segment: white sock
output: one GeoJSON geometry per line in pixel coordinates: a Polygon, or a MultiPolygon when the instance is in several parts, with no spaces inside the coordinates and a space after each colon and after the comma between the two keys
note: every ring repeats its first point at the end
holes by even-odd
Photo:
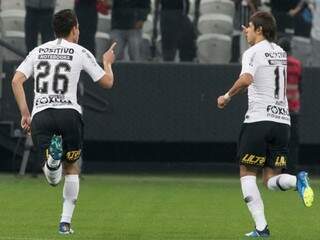
{"type": "Polygon", "coordinates": [[[54,160],[50,154],[48,154],[47,163],[47,165],[51,168],[56,169],[58,168],[60,164],[60,160],[54,160]]]}
{"type": "Polygon", "coordinates": [[[61,181],[62,175],[62,165],[61,165],[56,169],[49,169],[47,165],[48,164],[44,164],[43,169],[44,174],[48,182],[52,185],[56,185],[61,181]]]}
{"type": "Polygon", "coordinates": [[[71,221],[76,202],[78,197],[79,189],[79,179],[78,175],[65,175],[65,180],[63,192],[63,198],[64,200],[63,205],[63,209],[62,213],[61,220],[60,222],[64,222],[71,223],[71,221]]]}
{"type": "Polygon", "coordinates": [[[297,181],[296,176],[288,174],[280,174],[270,178],[267,183],[268,189],[273,190],[280,190],[285,191],[294,188],[296,188],[296,183],[297,181]]]}
{"type": "Polygon", "coordinates": [[[255,223],[256,229],[260,231],[264,230],[267,224],[264,213],[264,205],[262,200],[260,194],[256,181],[256,176],[245,176],[240,178],[242,191],[244,199],[255,223]]]}

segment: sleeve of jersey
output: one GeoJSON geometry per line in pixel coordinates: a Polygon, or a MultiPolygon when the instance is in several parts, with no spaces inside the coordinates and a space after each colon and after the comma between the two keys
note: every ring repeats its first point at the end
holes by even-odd
{"type": "Polygon", "coordinates": [[[251,52],[246,52],[243,54],[242,61],[242,69],[240,75],[240,76],[245,73],[248,73],[254,76],[256,71],[257,65],[256,54],[251,52]]]}
{"type": "Polygon", "coordinates": [[[29,78],[33,73],[33,59],[32,52],[30,52],[28,56],[25,59],[19,66],[19,67],[15,70],[20,72],[22,73],[27,77],[25,78],[29,78]]]}
{"type": "Polygon", "coordinates": [[[90,75],[94,82],[96,82],[102,78],[105,74],[105,72],[100,66],[97,62],[94,56],[89,51],[85,51],[83,55],[83,69],[90,75]]]}

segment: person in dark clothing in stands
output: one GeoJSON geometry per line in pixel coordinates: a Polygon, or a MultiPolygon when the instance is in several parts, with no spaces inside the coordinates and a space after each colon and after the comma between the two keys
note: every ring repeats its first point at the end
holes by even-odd
{"type": "Polygon", "coordinates": [[[294,27],[293,17],[289,14],[290,10],[294,9],[298,4],[300,0],[280,0],[282,1],[276,0],[271,0],[270,3],[272,12],[277,22],[278,29],[278,33],[279,32],[284,34],[286,29],[293,29],[294,27]]]}
{"type": "Polygon", "coordinates": [[[124,51],[127,45],[128,47],[128,52],[130,60],[137,61],[142,60],[140,53],[140,47],[142,40],[142,28],[147,17],[150,11],[150,0],[113,0],[111,22],[111,37],[112,41],[117,42],[117,49],[115,49],[116,60],[124,60],[124,51]]]}
{"type": "Polygon", "coordinates": [[[95,55],[95,36],[97,29],[98,15],[96,7],[97,3],[99,2],[105,5],[107,5],[107,0],[76,0],[75,3],[75,11],[78,19],[80,31],[81,32],[79,40],[79,44],[87,49],[94,55],[95,55]]]}
{"type": "Polygon", "coordinates": [[[41,33],[41,39],[42,43],[47,42],[54,39],[54,33],[52,27],[52,20],[56,2],[56,0],[45,0],[47,1],[39,0],[25,0],[26,13],[25,20],[25,40],[27,52],[29,52],[38,46],[38,34],[41,33]]]}
{"type": "Polygon", "coordinates": [[[291,29],[294,30],[294,34],[296,35],[308,37],[310,36],[311,27],[312,23],[312,15],[311,10],[309,7],[309,1],[305,0],[270,0],[273,15],[276,18],[278,29],[279,34],[283,36],[287,29],[291,29]]]}
{"type": "Polygon", "coordinates": [[[302,65],[300,61],[291,55],[291,41],[287,38],[281,38],[278,43],[283,49],[287,54],[287,96],[290,116],[291,122],[291,129],[289,147],[289,159],[287,168],[288,172],[292,173],[296,171],[296,167],[298,163],[299,155],[299,141],[300,143],[299,127],[300,100],[302,73],[302,65]]]}
{"type": "Polygon", "coordinates": [[[161,8],[160,20],[160,24],[162,40],[162,53],[164,61],[174,61],[176,55],[177,49],[179,52],[180,61],[193,61],[196,55],[196,51],[195,42],[196,36],[194,28],[192,23],[188,16],[189,9],[190,5],[189,0],[160,0],[161,8]]]}

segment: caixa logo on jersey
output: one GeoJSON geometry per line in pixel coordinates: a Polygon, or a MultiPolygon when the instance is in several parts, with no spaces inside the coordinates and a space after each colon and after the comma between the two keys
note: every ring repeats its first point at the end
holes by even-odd
{"type": "Polygon", "coordinates": [[[273,105],[269,105],[268,104],[267,109],[268,114],[280,115],[289,116],[289,112],[287,108],[277,106],[273,105]]]}
{"type": "Polygon", "coordinates": [[[38,98],[36,98],[35,103],[36,108],[38,106],[50,105],[52,106],[61,105],[72,105],[72,102],[64,97],[63,95],[48,95],[46,96],[42,96],[38,98]]]}

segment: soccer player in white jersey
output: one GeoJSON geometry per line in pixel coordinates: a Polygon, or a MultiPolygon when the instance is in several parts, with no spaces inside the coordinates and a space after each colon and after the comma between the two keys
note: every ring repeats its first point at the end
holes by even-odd
{"type": "Polygon", "coordinates": [[[309,185],[308,180],[308,175],[305,171],[299,172],[297,176],[281,173],[286,166],[288,151],[290,120],[286,95],[287,58],[285,52],[277,45],[273,42],[276,36],[276,23],[274,18],[270,13],[264,12],[257,12],[251,16],[247,27],[243,27],[246,38],[251,47],[244,52],[242,59],[242,70],[238,79],[227,93],[218,97],[217,102],[218,107],[222,109],[231,101],[231,97],[247,89],[248,91],[248,109],[245,115],[245,119],[240,133],[238,149],[238,157],[240,164],[240,178],[242,191],[244,199],[255,223],[255,227],[253,231],[245,235],[249,237],[268,237],[270,234],[264,212],[264,206],[256,181],[256,177],[259,169],[262,169],[263,175],[263,181],[267,188],[271,190],[280,190],[285,191],[291,189],[296,189],[306,207],[311,207],[313,200],[313,191],[309,185]]]}
{"type": "Polygon", "coordinates": [[[63,10],[54,14],[53,27],[57,39],[46,43],[33,49],[17,69],[12,81],[12,87],[21,115],[21,125],[24,130],[31,133],[33,141],[38,151],[40,159],[44,161],[43,171],[49,184],[56,185],[60,182],[63,171],[65,178],[63,193],[63,206],[59,229],[60,234],[69,234],[74,233],[70,226],[72,217],[79,191],[79,177],[80,169],[77,163],[81,153],[83,138],[83,125],[81,113],[81,108],[77,102],[77,87],[81,70],[86,71],[94,81],[104,88],[111,88],[114,81],[112,66],[114,59],[113,50],[115,43],[103,54],[103,70],[97,63],[93,55],[86,49],[77,44],[79,37],[79,27],[76,15],[72,10],[63,10]],[[32,114],[30,115],[26,100],[23,84],[30,77],[34,77],[34,98],[32,114]]]}

